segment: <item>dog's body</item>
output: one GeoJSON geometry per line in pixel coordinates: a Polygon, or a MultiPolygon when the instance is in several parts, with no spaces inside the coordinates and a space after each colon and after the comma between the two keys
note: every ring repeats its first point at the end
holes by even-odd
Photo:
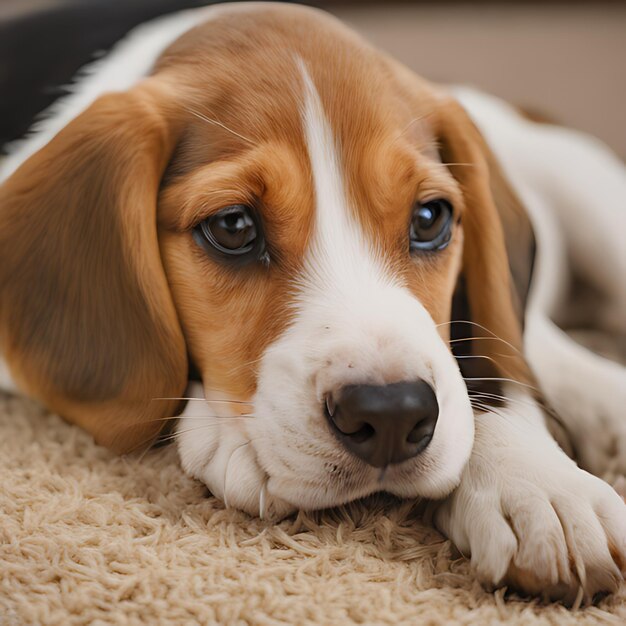
{"type": "MultiPolygon", "coordinates": [[[[150,440],[178,403],[151,399],[183,394],[188,351],[205,384],[189,390],[205,402],[190,401],[179,421],[177,438],[183,467],[229,504],[254,514],[282,516],[296,509],[332,506],[381,490],[407,497],[446,498],[434,514],[436,523],[473,562],[481,579],[571,601],[616,588],[626,561],[626,508],[609,485],[577,468],[547,432],[539,392],[557,412],[582,466],[594,472],[626,472],[626,375],[622,366],[580,347],[558,327],[572,273],[604,294],[600,324],[614,334],[626,333],[626,258],[620,237],[625,219],[626,177],[623,166],[594,141],[571,131],[531,123],[501,101],[464,88],[450,93],[418,79],[326,17],[308,9],[253,5],[225,6],[176,14],[140,28],[101,62],[4,163],[0,200],[8,203],[4,218],[15,240],[20,212],[40,201],[55,209],[58,184],[35,200],[37,171],[53,168],[71,211],[73,196],[88,189],[71,180],[78,168],[87,170],[86,185],[99,186],[89,206],[103,203],[146,206],[146,181],[160,180],[158,245],[166,273],[155,260],[154,218],[119,217],[138,256],[139,279],[108,285],[116,304],[129,294],[142,293],[146,302],[134,302],[123,347],[141,354],[129,365],[121,355],[80,372],[56,362],[91,349],[90,332],[95,336],[93,362],[108,349],[111,329],[101,314],[80,340],[55,344],[54,325],[43,318],[23,329],[20,316],[37,301],[0,275],[0,344],[9,366],[0,363],[0,386],[29,393],[83,426],[108,445],[127,450],[150,440]],[[352,437],[345,397],[356,388],[386,389],[411,381],[412,400],[424,402],[424,381],[436,391],[436,422],[417,448],[400,449],[384,461],[352,437]],[[223,269],[209,249],[210,264],[199,258],[200,217],[247,202],[257,207],[269,235],[252,266],[223,269]],[[434,252],[419,237],[412,257],[402,251],[403,203],[411,205],[417,192],[422,207],[452,206],[448,237],[434,252]],[[81,156],[82,143],[103,130],[138,147],[122,169],[102,179],[89,155],[109,163],[99,144],[81,156]],[[215,64],[202,88],[213,94],[208,105],[200,100],[196,74],[205,70],[209,57],[215,64]],[[529,212],[537,245],[530,296],[527,289],[534,257],[532,230],[517,197],[529,212]],[[122,102],[96,99],[109,91],[135,94],[122,102]],[[491,150],[468,123],[458,101],[475,121],[491,150]],[[219,48],[204,50],[206,36],[223,37],[219,48]],[[220,133],[205,143],[199,122],[220,133]],[[451,321],[464,328],[449,342],[451,321]],[[146,129],[128,139],[138,123],[146,129]],[[44,371],[33,363],[54,362],[44,371]],[[145,155],[159,154],[157,166],[145,155]],[[120,111],[138,111],[127,120],[120,111]]],[[[21,247],[14,244],[6,261],[22,281],[46,280],[44,297],[92,304],[60,281],[49,255],[30,274],[21,247]]],[[[90,224],[109,225],[94,208],[93,218],[76,211],[58,241],[73,241],[73,228],[97,246],[90,224]]],[[[105,245],[98,261],[85,264],[104,284],[117,267],[105,245]]],[[[112,256],[129,257],[122,240],[112,256]]],[[[70,326],[86,324],[86,317],[76,312],[70,326]]],[[[23,243],[32,252],[36,238],[23,243]]]]}

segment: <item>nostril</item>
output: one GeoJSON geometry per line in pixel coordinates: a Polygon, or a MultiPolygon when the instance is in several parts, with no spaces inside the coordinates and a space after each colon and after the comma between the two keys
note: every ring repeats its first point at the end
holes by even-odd
{"type": "Polygon", "coordinates": [[[375,434],[375,429],[369,424],[365,423],[360,429],[355,432],[351,433],[346,433],[354,443],[363,443],[372,438],[375,434]]]}
{"type": "Polygon", "coordinates": [[[361,421],[356,422],[344,419],[342,413],[337,407],[332,397],[328,395],[325,402],[325,411],[326,417],[336,430],[342,435],[348,438],[355,443],[363,443],[372,438],[376,432],[373,426],[367,422],[361,421]]]}
{"type": "Polygon", "coordinates": [[[421,421],[413,427],[407,436],[406,441],[413,444],[421,443],[428,444],[432,438],[433,430],[431,420],[426,419],[421,421]]]}

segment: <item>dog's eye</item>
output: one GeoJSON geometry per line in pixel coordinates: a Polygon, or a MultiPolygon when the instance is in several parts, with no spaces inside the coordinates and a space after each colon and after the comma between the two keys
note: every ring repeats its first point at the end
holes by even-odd
{"type": "Polygon", "coordinates": [[[222,252],[229,254],[244,254],[253,247],[257,236],[257,227],[248,207],[241,205],[235,205],[224,209],[200,223],[203,234],[208,242],[222,252]]]}
{"type": "Polygon", "coordinates": [[[410,250],[439,250],[445,248],[450,241],[452,220],[452,206],[447,200],[437,199],[423,203],[417,203],[414,208],[410,228],[410,250]]]}
{"type": "Polygon", "coordinates": [[[234,205],[226,207],[198,224],[194,230],[194,235],[204,248],[212,252],[217,252],[220,256],[234,258],[244,262],[256,259],[262,260],[266,258],[264,241],[259,224],[252,209],[245,205],[234,205]]]}

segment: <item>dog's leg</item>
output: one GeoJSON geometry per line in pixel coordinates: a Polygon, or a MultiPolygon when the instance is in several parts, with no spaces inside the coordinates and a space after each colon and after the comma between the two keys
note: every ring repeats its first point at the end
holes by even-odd
{"type": "Polygon", "coordinates": [[[592,327],[605,329],[606,336],[616,344],[626,333],[626,250],[622,239],[626,224],[626,171],[621,163],[596,141],[565,129],[551,129],[540,137],[553,157],[548,176],[544,176],[535,190],[522,189],[532,216],[539,247],[533,290],[528,308],[525,335],[526,355],[544,395],[566,427],[581,466],[598,475],[614,474],[618,476],[626,474],[626,369],[620,364],[596,354],[579,344],[559,328],[556,322],[571,305],[565,288],[573,271],[602,295],[602,302],[594,302],[592,327]]]}
{"type": "Polygon", "coordinates": [[[540,384],[545,397],[563,422],[573,446],[576,458],[582,467],[597,475],[626,475],[626,368],[605,358],[596,355],[575,342],[549,319],[537,317],[528,324],[526,344],[527,357],[540,384]]]}
{"type": "Polygon", "coordinates": [[[614,335],[626,336],[626,247],[623,242],[626,229],[626,169],[623,163],[598,141],[567,129],[555,129],[550,141],[553,145],[554,169],[548,181],[544,181],[542,193],[548,198],[564,237],[568,259],[572,272],[595,289],[601,297],[602,302],[594,302],[594,325],[614,335]]]}
{"type": "Polygon", "coordinates": [[[513,394],[509,406],[476,415],[476,436],[473,452],[457,489],[435,511],[435,523],[471,561],[481,581],[489,586],[508,585],[532,594],[540,594],[572,604],[591,600],[596,593],[617,590],[626,568],[626,504],[607,483],[581,469],[563,453],[546,429],[541,411],[526,394],[513,394]]]}

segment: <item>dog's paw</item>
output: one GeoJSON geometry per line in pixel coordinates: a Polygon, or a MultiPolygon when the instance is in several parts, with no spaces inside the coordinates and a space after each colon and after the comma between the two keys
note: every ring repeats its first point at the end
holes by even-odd
{"type": "MultiPolygon", "coordinates": [[[[208,487],[212,494],[223,501],[226,507],[240,510],[252,516],[272,521],[277,521],[293,513],[296,509],[291,504],[272,494],[268,489],[268,477],[259,464],[249,438],[233,423],[224,423],[219,425],[219,433],[215,432],[218,428],[212,427],[212,435],[219,437],[214,444],[206,447],[198,444],[196,433],[195,438],[190,434],[191,441],[185,439],[184,433],[179,440],[179,452],[183,469],[190,475],[202,481],[208,487]]],[[[179,428],[179,434],[185,430],[184,420],[179,428]]]]}
{"type": "Polygon", "coordinates": [[[254,451],[246,444],[241,444],[240,448],[234,451],[232,462],[221,463],[218,461],[215,467],[204,469],[205,482],[214,495],[221,497],[226,507],[238,509],[252,516],[271,521],[278,521],[295,512],[296,508],[289,503],[271,493],[268,489],[269,478],[259,465],[254,451]],[[211,488],[211,484],[216,485],[223,485],[223,489],[216,487],[211,488]]]}
{"type": "Polygon", "coordinates": [[[456,545],[463,554],[471,556],[471,562],[481,582],[488,587],[508,586],[520,591],[573,605],[591,601],[597,593],[616,591],[622,581],[626,566],[626,506],[620,496],[605,482],[580,469],[551,442],[539,438],[532,447],[522,434],[507,442],[506,437],[488,442],[493,448],[484,453],[484,445],[472,458],[458,488],[435,512],[435,523],[456,545]]]}
{"type": "MultiPolygon", "coordinates": [[[[267,475],[258,462],[252,439],[247,432],[245,419],[239,419],[236,414],[228,415],[225,410],[222,416],[207,417],[207,406],[201,401],[192,401],[187,406],[178,421],[176,437],[182,467],[187,474],[202,481],[214,496],[222,500],[227,507],[241,510],[253,516],[273,521],[279,520],[296,511],[294,506],[271,493],[267,475]]],[[[202,399],[204,393],[197,384],[187,391],[190,396],[202,399]]]]}

